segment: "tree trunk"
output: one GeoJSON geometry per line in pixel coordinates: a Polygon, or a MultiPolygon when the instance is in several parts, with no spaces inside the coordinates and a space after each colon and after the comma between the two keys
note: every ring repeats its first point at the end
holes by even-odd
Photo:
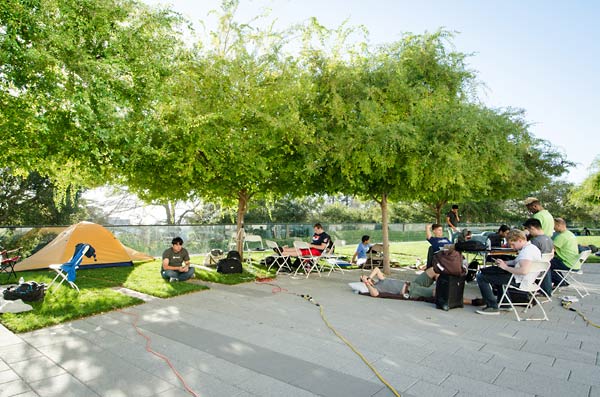
{"type": "Polygon", "coordinates": [[[389,243],[388,212],[388,207],[387,194],[383,193],[380,204],[381,208],[382,216],[382,229],[383,249],[384,255],[383,272],[387,275],[391,274],[390,259],[389,243]]]}
{"type": "Polygon", "coordinates": [[[242,260],[243,262],[243,247],[245,234],[244,225],[244,217],[248,207],[249,195],[245,190],[239,191],[238,198],[237,225],[236,232],[236,249],[240,254],[242,260]]]}

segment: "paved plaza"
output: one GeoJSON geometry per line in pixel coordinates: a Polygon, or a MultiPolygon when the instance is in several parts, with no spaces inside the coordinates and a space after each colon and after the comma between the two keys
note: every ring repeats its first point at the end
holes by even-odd
{"type": "MultiPolygon", "coordinates": [[[[141,305],[23,334],[15,335],[0,326],[0,396],[77,396],[138,396],[177,397],[190,396],[166,362],[147,351],[145,339],[137,333],[133,323],[150,338],[152,348],[167,357],[189,387],[199,396],[280,396],[293,397],[316,396],[394,396],[366,364],[326,326],[319,313],[319,308],[296,294],[309,295],[323,307],[327,321],[373,364],[382,377],[403,396],[600,396],[600,329],[587,324],[576,312],[565,310],[557,299],[545,304],[550,321],[517,321],[513,313],[508,312],[495,316],[478,316],[472,306],[444,312],[427,303],[365,297],[353,294],[346,283],[359,280],[360,269],[322,278],[312,274],[309,279],[293,279],[284,274],[271,284],[252,283],[234,286],[209,284],[212,289],[169,299],[153,299],[141,305]]],[[[600,324],[600,264],[584,265],[586,283],[593,293],[575,305],[594,323],[600,324]]],[[[394,270],[394,278],[413,279],[415,272],[394,270]]],[[[479,294],[475,283],[466,286],[465,296],[473,297],[479,294]]],[[[564,289],[559,295],[574,294],[574,290],[564,289]]]]}

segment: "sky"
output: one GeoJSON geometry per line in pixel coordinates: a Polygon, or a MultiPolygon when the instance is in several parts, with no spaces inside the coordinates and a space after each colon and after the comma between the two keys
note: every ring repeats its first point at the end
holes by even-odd
{"type": "MultiPolygon", "coordinates": [[[[562,179],[579,184],[589,175],[591,162],[600,154],[595,116],[600,110],[600,81],[598,64],[600,56],[600,2],[584,0],[565,2],[530,0],[526,1],[434,0],[411,1],[399,0],[240,0],[237,20],[245,22],[268,7],[279,28],[302,22],[314,16],[325,26],[335,28],[347,19],[350,25],[364,25],[369,32],[369,43],[375,45],[397,41],[406,32],[419,34],[444,29],[457,32],[453,42],[456,50],[471,54],[467,61],[470,68],[476,71],[480,85],[479,97],[488,106],[500,108],[510,107],[524,109],[526,120],[531,123],[531,131],[536,137],[547,140],[566,155],[567,159],[578,164],[562,179]]],[[[144,0],[146,4],[168,6],[194,22],[211,20],[207,15],[210,10],[219,8],[220,0],[144,0]]]]}

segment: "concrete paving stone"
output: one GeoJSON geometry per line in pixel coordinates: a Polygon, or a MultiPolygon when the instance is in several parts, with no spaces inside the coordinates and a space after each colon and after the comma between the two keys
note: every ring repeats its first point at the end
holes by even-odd
{"type": "MultiPolygon", "coordinates": [[[[434,369],[420,364],[416,364],[393,357],[385,357],[373,363],[378,372],[391,374],[395,376],[410,376],[419,379],[426,380],[431,383],[440,385],[451,373],[447,371],[434,369]]],[[[372,378],[372,371],[368,370],[372,378]]]]}
{"type": "Polygon", "coordinates": [[[261,374],[256,374],[256,375],[248,379],[241,383],[237,384],[238,387],[254,395],[261,396],[271,396],[275,397],[279,396],[294,397],[307,397],[316,396],[315,394],[303,389],[296,387],[261,374]]]}
{"type": "Polygon", "coordinates": [[[7,363],[12,363],[32,358],[42,356],[39,350],[26,343],[19,339],[19,343],[13,344],[14,345],[0,347],[0,358],[7,363]]]}
{"type": "Polygon", "coordinates": [[[448,377],[440,386],[459,390],[459,395],[463,392],[477,396],[494,396],[503,397],[509,395],[512,397],[534,397],[535,393],[530,394],[520,389],[515,389],[509,390],[503,385],[499,386],[459,375],[453,374],[448,377]]]}
{"type": "Polygon", "coordinates": [[[17,373],[16,373],[11,369],[3,369],[5,370],[0,370],[0,387],[1,389],[3,383],[6,383],[21,379],[17,373]]]}
{"type": "Polygon", "coordinates": [[[21,379],[17,379],[12,381],[0,384],[0,397],[12,397],[27,392],[31,390],[30,386],[21,379]]]}
{"type": "Polygon", "coordinates": [[[288,381],[289,383],[318,395],[335,397],[340,396],[363,396],[372,395],[379,391],[381,387],[379,384],[352,377],[324,367],[312,366],[312,367],[296,373],[297,377],[288,381]]]}
{"type": "Polygon", "coordinates": [[[177,388],[172,388],[170,389],[169,389],[153,395],[150,397],[190,397],[191,395],[189,392],[183,389],[177,388]]]}
{"type": "MultiPolygon", "coordinates": [[[[567,334],[564,338],[562,337],[549,336],[544,342],[552,345],[555,345],[567,347],[571,349],[582,349],[583,340],[582,342],[580,338],[569,338],[567,334]]],[[[600,344],[597,345],[600,347],[600,344]]]]}
{"type": "Polygon", "coordinates": [[[481,380],[490,383],[500,374],[501,369],[474,360],[462,359],[458,360],[453,356],[439,355],[435,353],[420,362],[421,365],[434,369],[473,378],[477,380],[481,380]],[[456,364],[460,361],[460,365],[456,364]]]}
{"type": "Polygon", "coordinates": [[[484,363],[488,363],[495,356],[491,353],[478,350],[476,351],[468,349],[463,348],[459,348],[453,355],[457,359],[464,359],[484,363]]]}
{"type": "Polygon", "coordinates": [[[561,359],[557,359],[553,366],[559,370],[566,372],[570,372],[569,380],[581,383],[595,385],[600,385],[600,366],[595,365],[595,366],[588,365],[584,363],[561,359]]]}
{"type": "MultiPolygon", "coordinates": [[[[380,376],[392,387],[399,393],[405,394],[407,389],[419,381],[424,379],[406,374],[408,373],[395,371],[393,370],[385,369],[383,370],[378,370],[380,376]]],[[[380,385],[387,390],[390,390],[381,379],[375,374],[371,372],[370,376],[369,381],[380,385]]]]}
{"type": "Polygon", "coordinates": [[[600,387],[596,386],[592,386],[591,389],[589,397],[600,397],[600,387]]]}
{"type": "MultiPolygon", "coordinates": [[[[233,396],[239,394],[241,389],[229,383],[216,378],[213,376],[190,367],[186,367],[181,369],[178,371],[188,388],[203,397],[210,396],[233,396]]],[[[169,371],[164,373],[170,378],[169,383],[177,386],[183,389],[184,386],[180,379],[175,376],[172,371],[169,371]]]]}
{"type": "Polygon", "coordinates": [[[65,373],[65,370],[46,357],[37,357],[22,361],[11,364],[11,368],[22,378],[29,383],[63,374],[65,373]]]}
{"type": "Polygon", "coordinates": [[[68,373],[57,376],[30,383],[31,388],[39,395],[45,397],[98,397],[99,395],[68,373]]]}
{"type": "Polygon", "coordinates": [[[538,374],[521,372],[508,369],[505,369],[495,381],[495,385],[501,385],[516,390],[520,390],[542,396],[569,396],[573,397],[578,396],[587,397],[590,391],[590,385],[583,384],[576,382],[557,379],[550,376],[546,376],[538,374]]]}
{"type": "Polygon", "coordinates": [[[421,380],[420,380],[409,388],[406,392],[410,394],[415,396],[434,397],[438,396],[441,397],[451,397],[457,394],[459,390],[446,387],[441,387],[437,385],[421,380]]]}
{"type": "Polygon", "coordinates": [[[21,393],[15,396],[16,397],[38,397],[40,396],[36,393],[32,391],[28,391],[24,393],[21,393]]]}
{"type": "MultiPolygon", "coordinates": [[[[567,369],[567,370],[553,366],[548,366],[536,363],[531,363],[527,368],[525,372],[527,373],[531,373],[539,375],[548,376],[557,379],[565,380],[570,380],[569,378],[571,371],[567,369]]],[[[584,383],[583,381],[579,383],[584,383]]]]}
{"type": "Polygon", "coordinates": [[[5,362],[3,361],[5,360],[0,359],[0,371],[8,370],[9,368],[8,364],[5,362]]]}
{"type": "Polygon", "coordinates": [[[522,351],[526,351],[538,354],[546,355],[550,357],[554,357],[572,361],[576,361],[590,364],[594,364],[596,360],[596,352],[583,351],[580,349],[572,349],[565,346],[545,343],[543,341],[533,340],[529,340],[522,349],[522,351]]]}
{"type": "Polygon", "coordinates": [[[2,325],[0,323],[0,350],[4,347],[8,347],[12,346],[16,344],[23,343],[21,339],[6,328],[2,325]]]}
{"type": "Polygon", "coordinates": [[[493,354],[494,358],[488,363],[491,364],[497,359],[504,360],[508,362],[521,363],[520,365],[524,365],[523,371],[529,363],[538,363],[551,366],[555,360],[555,358],[545,355],[519,350],[514,350],[507,348],[502,348],[499,346],[488,344],[482,348],[482,351],[493,354]]]}
{"type": "Polygon", "coordinates": [[[111,397],[116,396],[129,396],[133,395],[141,397],[148,396],[172,388],[174,385],[134,367],[124,370],[114,371],[108,370],[105,376],[96,377],[86,382],[86,385],[96,393],[101,396],[111,397]]]}

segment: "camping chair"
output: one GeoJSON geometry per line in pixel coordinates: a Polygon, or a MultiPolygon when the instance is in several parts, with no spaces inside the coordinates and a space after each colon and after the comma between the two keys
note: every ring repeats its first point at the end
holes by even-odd
{"type": "Polygon", "coordinates": [[[498,305],[503,306],[509,305],[516,316],[518,321],[522,321],[516,309],[515,306],[525,306],[524,313],[533,306],[534,301],[543,313],[543,317],[537,318],[527,318],[524,320],[543,320],[548,321],[547,315],[541,303],[535,295],[543,291],[540,285],[550,267],[550,263],[548,261],[532,261],[531,268],[529,275],[535,274],[535,280],[529,281],[525,279],[519,284],[517,285],[514,279],[515,275],[512,274],[507,284],[503,286],[503,293],[498,305]],[[517,291],[526,293],[529,299],[528,302],[521,303],[517,302],[512,302],[510,295],[510,291],[517,291]]]}
{"type": "Polygon", "coordinates": [[[265,240],[265,243],[269,249],[273,250],[273,253],[269,253],[274,259],[273,263],[267,268],[267,272],[275,265],[279,266],[276,274],[285,267],[291,274],[293,270],[289,264],[290,256],[283,255],[281,249],[276,242],[269,240],[265,240]]]}
{"type": "Polygon", "coordinates": [[[318,263],[319,257],[315,257],[312,253],[309,244],[303,241],[294,241],[294,247],[296,248],[297,256],[299,260],[300,264],[296,269],[293,275],[296,276],[299,271],[301,270],[306,274],[306,278],[308,278],[311,272],[316,271],[321,277],[320,270],[318,263]]]}
{"type": "Polygon", "coordinates": [[[91,245],[84,243],[79,243],[75,246],[75,250],[73,255],[69,261],[62,264],[52,264],[48,267],[57,273],[56,275],[48,287],[48,291],[52,293],[51,288],[54,283],[60,279],[55,289],[59,288],[62,283],[66,281],[71,287],[79,292],[79,289],[75,283],[76,276],[76,272],[83,260],[84,255],[89,258],[93,256],[95,261],[96,259],[95,249],[91,245]]]}
{"type": "Polygon", "coordinates": [[[590,294],[588,290],[582,283],[575,279],[574,275],[583,275],[581,267],[583,264],[591,254],[593,252],[591,250],[587,250],[580,253],[580,255],[578,259],[571,269],[567,270],[562,270],[554,269],[553,271],[559,275],[561,279],[552,292],[554,293],[562,284],[567,283],[573,286],[573,287],[579,295],[582,298],[590,294]]]}
{"type": "Polygon", "coordinates": [[[367,252],[367,261],[363,264],[362,269],[366,269],[368,265],[373,270],[374,266],[381,267],[383,264],[383,244],[377,243],[371,246],[367,252]]]}
{"type": "Polygon", "coordinates": [[[18,251],[23,247],[21,247],[11,250],[2,250],[0,253],[0,273],[7,273],[8,276],[6,280],[7,284],[10,280],[11,276],[14,276],[17,281],[17,276],[14,267],[17,262],[21,259],[21,256],[19,255],[12,256],[12,254],[18,253],[18,251]]]}
{"type": "Polygon", "coordinates": [[[244,248],[243,246],[244,252],[248,255],[244,255],[246,260],[250,263],[252,262],[251,253],[255,252],[265,251],[263,244],[261,236],[255,235],[246,234],[244,238],[244,248]]]}
{"type": "Polygon", "coordinates": [[[332,242],[330,246],[326,247],[318,258],[320,260],[324,260],[323,265],[319,268],[320,272],[324,272],[329,267],[328,277],[333,271],[340,271],[343,275],[343,269],[338,265],[339,256],[335,255],[335,243],[332,242]]]}

